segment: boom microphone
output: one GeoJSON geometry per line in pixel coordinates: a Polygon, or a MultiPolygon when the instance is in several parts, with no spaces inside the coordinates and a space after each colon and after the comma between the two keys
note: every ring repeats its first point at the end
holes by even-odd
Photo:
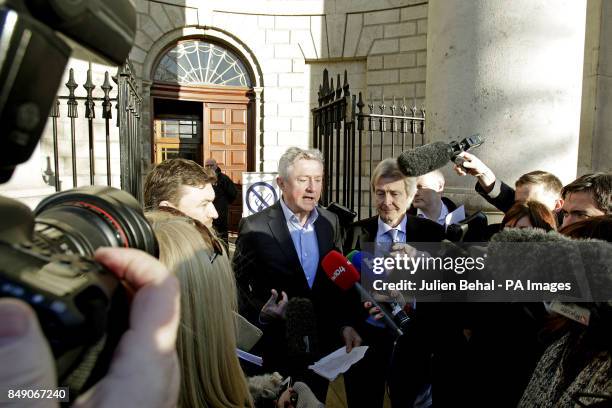
{"type": "Polygon", "coordinates": [[[403,152],[397,159],[400,170],[408,177],[418,177],[445,166],[453,158],[453,150],[449,144],[442,142],[434,142],[403,152]]]}
{"type": "Polygon", "coordinates": [[[450,161],[455,161],[460,153],[464,152],[481,145],[485,141],[478,135],[474,135],[461,140],[460,142],[454,141],[450,143],[438,142],[431,143],[403,152],[397,159],[400,170],[408,177],[418,177],[445,166],[450,161]]]}
{"type": "Polygon", "coordinates": [[[382,321],[400,336],[403,335],[402,330],[397,326],[393,320],[385,311],[359,283],[360,277],[359,273],[352,263],[340,253],[332,249],[321,261],[321,266],[329,278],[339,287],[345,291],[353,287],[358,291],[362,298],[370,302],[382,312],[383,316],[382,321]]]}
{"type": "MultiPolygon", "coordinates": [[[[570,282],[576,286],[569,291],[556,294],[580,298],[580,301],[609,301],[612,288],[612,265],[609,261],[612,257],[612,243],[595,239],[583,240],[572,239],[553,231],[545,232],[544,230],[532,228],[520,229],[510,228],[493,235],[487,249],[486,269],[492,278],[502,281],[506,279],[518,279],[524,282],[528,280],[543,282],[570,282]]],[[[517,293],[517,298],[527,301],[547,300],[538,298],[537,292],[521,291],[517,293]]]]}

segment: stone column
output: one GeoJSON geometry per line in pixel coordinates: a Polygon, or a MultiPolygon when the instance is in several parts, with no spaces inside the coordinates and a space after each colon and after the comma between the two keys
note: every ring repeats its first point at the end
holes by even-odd
{"type": "MultiPolygon", "coordinates": [[[[577,168],[585,30],[586,0],[430,0],[428,13],[426,98],[427,118],[427,138],[428,142],[457,140],[476,133],[486,138],[486,143],[473,152],[493,169],[498,177],[511,185],[523,173],[538,169],[554,172],[565,184],[575,178],[577,168]]],[[[447,193],[470,207],[480,207],[485,203],[474,196],[475,178],[455,176],[449,164],[444,170],[447,177],[447,193]]]]}
{"type": "Polygon", "coordinates": [[[263,154],[264,141],[263,137],[261,111],[262,113],[262,97],[263,87],[254,87],[253,89],[255,98],[253,102],[254,106],[253,112],[254,130],[254,136],[255,147],[254,145],[255,156],[254,171],[264,171],[263,164],[264,155],[263,154]]]}
{"type": "Polygon", "coordinates": [[[579,174],[597,171],[612,172],[612,58],[612,45],[609,40],[612,35],[612,2],[604,0],[588,0],[587,15],[587,28],[585,42],[584,81],[582,97],[582,108],[578,170],[579,174]]]}

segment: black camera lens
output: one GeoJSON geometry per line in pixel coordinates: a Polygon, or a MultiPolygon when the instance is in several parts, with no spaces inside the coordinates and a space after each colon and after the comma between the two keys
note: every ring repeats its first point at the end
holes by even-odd
{"type": "Polygon", "coordinates": [[[139,202],[127,192],[110,187],[94,186],[86,186],[54,194],[43,200],[34,211],[35,217],[34,243],[39,247],[52,253],[72,253],[90,257],[96,249],[103,246],[138,248],[154,256],[158,256],[158,245],[151,227],[145,218],[139,202]]]}

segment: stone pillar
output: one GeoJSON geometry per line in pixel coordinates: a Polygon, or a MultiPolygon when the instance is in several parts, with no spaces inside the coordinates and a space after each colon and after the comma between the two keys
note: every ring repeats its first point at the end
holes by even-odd
{"type": "MultiPolygon", "coordinates": [[[[523,173],[538,169],[554,172],[565,184],[575,178],[577,168],[585,30],[586,0],[430,0],[428,14],[426,103],[427,115],[427,138],[428,142],[457,140],[476,133],[486,138],[486,143],[473,152],[493,169],[498,177],[511,185],[523,173]]],[[[444,170],[447,177],[447,193],[470,207],[482,207],[484,202],[476,197],[473,189],[475,178],[455,176],[449,164],[444,170]]]]}
{"type": "Polygon", "coordinates": [[[263,87],[254,87],[253,89],[255,97],[253,102],[254,106],[253,112],[254,130],[255,138],[254,136],[255,147],[254,145],[255,156],[254,171],[263,171],[263,163],[264,155],[263,157],[264,138],[262,128],[262,120],[261,113],[263,109],[262,104],[262,97],[263,87]]]}
{"type": "Polygon", "coordinates": [[[612,45],[609,40],[612,35],[612,2],[604,0],[588,0],[587,15],[587,28],[585,42],[584,80],[582,95],[582,107],[578,169],[579,174],[600,171],[612,172],[612,58],[612,45]]]}

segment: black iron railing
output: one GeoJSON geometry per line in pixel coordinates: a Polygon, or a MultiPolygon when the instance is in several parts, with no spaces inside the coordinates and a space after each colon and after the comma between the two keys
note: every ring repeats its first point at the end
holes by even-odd
{"type": "Polygon", "coordinates": [[[425,109],[417,109],[415,102],[411,108],[406,107],[405,97],[399,106],[394,97],[390,106],[386,105],[384,95],[376,106],[372,100],[365,104],[361,91],[358,96],[351,94],[346,70],[344,74],[343,86],[340,85],[340,77],[338,73],[335,89],[333,77],[330,82],[326,68],[323,73],[323,82],[319,87],[318,107],[312,109],[313,146],[322,151],[325,159],[325,172],[326,178],[321,201],[325,205],[336,202],[356,211],[360,219],[362,215],[362,208],[367,201],[368,215],[372,216],[372,196],[370,192],[369,181],[375,165],[386,157],[395,156],[405,149],[424,144],[425,109]],[[369,112],[363,110],[367,105],[369,112]]]}
{"type": "Polygon", "coordinates": [[[95,184],[96,166],[94,123],[96,103],[101,103],[105,134],[105,147],[106,183],[110,186],[112,181],[111,164],[111,127],[112,111],[113,103],[117,111],[117,120],[116,124],[119,128],[121,183],[121,188],[129,192],[138,199],[142,199],[141,178],[141,160],[142,156],[140,138],[140,116],[142,99],[139,95],[131,66],[128,62],[118,69],[117,75],[112,78],[118,88],[117,97],[112,99],[110,95],[112,88],[109,72],[105,72],[104,81],[100,87],[104,93],[104,97],[94,97],[93,92],[96,87],[93,83],[91,69],[87,70],[87,81],[82,85],[87,92],[86,96],[76,96],[75,91],[79,86],[74,78],[74,70],[70,68],[68,81],[65,85],[67,89],[67,95],[59,95],[50,114],[52,125],[53,165],[54,172],[47,171],[57,192],[61,190],[61,178],[58,135],[58,119],[60,115],[61,101],[66,101],[67,109],[67,116],[70,120],[70,141],[72,182],[73,188],[78,186],[78,174],[84,170],[77,168],[77,144],[85,142],[84,138],[77,134],[77,120],[79,116],[79,106],[82,101],[85,110],[83,116],[87,122],[87,137],[89,169],[89,181],[91,185],[95,184]]]}

